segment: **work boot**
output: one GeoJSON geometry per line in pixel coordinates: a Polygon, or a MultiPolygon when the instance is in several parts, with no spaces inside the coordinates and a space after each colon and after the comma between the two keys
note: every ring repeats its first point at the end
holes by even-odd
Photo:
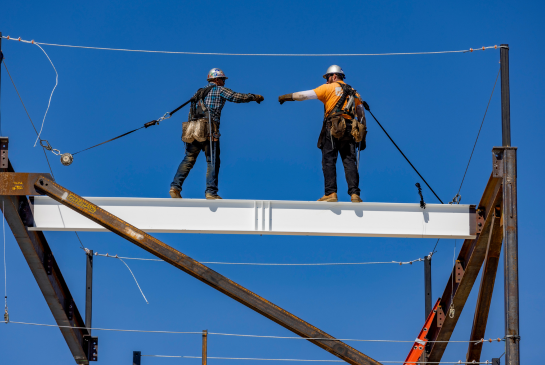
{"type": "Polygon", "coordinates": [[[223,199],[218,195],[214,195],[210,193],[205,193],[205,195],[206,199],[210,200],[223,199]]]}
{"type": "Polygon", "coordinates": [[[332,193],[329,195],[325,195],[321,198],[317,200],[319,201],[328,202],[337,202],[338,200],[337,194],[336,193],[332,193]]]}
{"type": "Polygon", "coordinates": [[[173,187],[171,187],[169,191],[170,197],[173,198],[182,198],[179,190],[173,187]]]}
{"type": "Polygon", "coordinates": [[[354,203],[358,203],[362,202],[362,200],[359,195],[355,194],[352,194],[351,197],[351,201],[354,203]]]}

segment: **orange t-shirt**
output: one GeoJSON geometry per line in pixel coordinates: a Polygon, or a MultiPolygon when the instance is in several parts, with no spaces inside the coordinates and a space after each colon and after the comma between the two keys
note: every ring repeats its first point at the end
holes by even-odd
{"type": "MultiPolygon", "coordinates": [[[[341,83],[345,83],[342,81],[338,81],[331,84],[324,84],[315,89],[314,90],[319,100],[323,102],[325,106],[325,117],[329,114],[335,106],[341,97],[343,93],[342,87],[337,84],[341,83]]],[[[355,106],[362,104],[360,95],[356,92],[355,102],[355,106]]],[[[347,114],[342,116],[346,118],[351,118],[347,114]]],[[[348,101],[348,97],[343,106],[343,109],[348,101]]]]}

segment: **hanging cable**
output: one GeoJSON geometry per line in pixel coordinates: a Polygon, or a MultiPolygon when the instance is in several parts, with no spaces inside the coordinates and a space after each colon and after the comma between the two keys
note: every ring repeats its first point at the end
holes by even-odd
{"type": "Polygon", "coordinates": [[[252,54],[230,53],[202,52],[169,51],[138,50],[134,49],[109,48],[103,47],[95,47],[57,44],[23,40],[20,38],[13,38],[9,36],[2,36],[2,38],[19,42],[45,45],[50,46],[87,49],[101,50],[148,53],[176,54],[189,55],[203,55],[226,56],[268,56],[305,57],[320,57],[343,56],[383,56],[406,55],[425,55],[438,54],[461,53],[471,53],[475,51],[483,51],[489,49],[507,48],[504,46],[491,46],[465,49],[465,50],[446,51],[424,52],[383,53],[367,54],[252,54]]]}
{"type": "MultiPolygon", "coordinates": [[[[419,262],[424,260],[423,258],[419,258],[414,260],[405,262],[401,261],[377,262],[366,262],[344,263],[246,263],[224,262],[208,262],[200,261],[200,263],[205,264],[233,265],[265,266],[325,266],[348,265],[361,265],[384,264],[391,264],[402,265],[407,264],[411,265],[415,262],[419,262]]],[[[100,254],[96,251],[93,255],[98,256],[113,258],[119,258],[131,260],[152,261],[160,262],[164,262],[164,260],[158,259],[133,258],[129,257],[119,257],[118,255],[100,254]]]]}
{"type": "Polygon", "coordinates": [[[149,303],[142,290],[135,276],[130,268],[125,262],[124,260],[119,257],[114,257],[116,258],[120,260],[120,261],[124,263],[124,264],[128,269],[133,277],[134,281],[135,279],[136,284],[142,295],[147,304],[149,304],[149,303]]]}
{"type": "MultiPolygon", "coordinates": [[[[14,88],[29,119],[36,134],[38,136],[38,132],[29,114],[27,109],[17,88],[5,62],[3,59],[2,63],[3,63],[6,70],[14,88]]],[[[45,157],[50,171],[53,178],[55,180],[54,175],[49,161],[43,145],[41,145],[45,157]]]]}
{"type": "Polygon", "coordinates": [[[46,56],[50,62],[56,74],[56,82],[54,87],[49,98],[48,105],[45,113],[44,116],[41,127],[34,145],[34,148],[38,142],[39,140],[40,142],[40,136],[42,132],[47,114],[49,109],[52,97],[55,90],[58,84],[58,74],[56,69],[53,63],[48,55],[39,44],[35,43],[33,43],[41,49],[46,56]]]}
{"type": "Polygon", "coordinates": [[[6,250],[5,229],[5,217],[4,210],[5,212],[4,202],[4,198],[2,198],[2,216],[3,238],[3,251],[4,271],[4,275],[5,283],[4,287],[5,291],[5,307],[4,320],[7,324],[9,321],[9,315],[7,301],[7,275],[6,254],[6,250]]]}
{"type": "Polygon", "coordinates": [[[390,140],[414,170],[436,197],[441,203],[441,204],[445,204],[443,202],[427,182],[406,156],[390,136],[381,124],[370,110],[368,103],[364,101],[363,103],[364,107],[371,115],[375,120],[390,140]]]}
{"type": "Polygon", "coordinates": [[[472,157],[482,129],[487,113],[498,79],[500,74],[501,68],[499,69],[491,94],[480,126],[477,136],[466,167],[460,186],[458,191],[453,200],[450,204],[459,204],[461,200],[461,197],[460,192],[466,176],[472,157]]]}

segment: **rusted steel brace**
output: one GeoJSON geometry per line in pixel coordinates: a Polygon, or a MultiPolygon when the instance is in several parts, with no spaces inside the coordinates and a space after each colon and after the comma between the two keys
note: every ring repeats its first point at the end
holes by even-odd
{"type": "Polygon", "coordinates": [[[68,190],[45,177],[39,177],[34,184],[35,188],[46,195],[142,248],[226,295],[232,298],[300,336],[352,365],[376,365],[380,363],[290,313],[234,282],[195,260],[180,252],[133,226],[68,190]]]}

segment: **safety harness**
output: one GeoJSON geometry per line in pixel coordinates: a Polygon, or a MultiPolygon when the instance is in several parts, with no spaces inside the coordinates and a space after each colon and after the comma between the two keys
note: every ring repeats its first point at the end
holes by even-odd
{"type": "Polygon", "coordinates": [[[323,125],[320,134],[317,145],[319,149],[323,148],[324,140],[328,134],[333,144],[333,137],[340,139],[344,137],[348,126],[352,129],[350,133],[353,136],[356,142],[361,142],[364,135],[365,126],[355,119],[355,104],[354,100],[356,96],[356,91],[350,85],[342,83],[338,83],[344,92],[328,115],[324,115],[323,125]],[[347,121],[342,115],[349,115],[348,125],[347,127],[347,121]],[[343,108],[346,101],[346,106],[343,108]]]}

